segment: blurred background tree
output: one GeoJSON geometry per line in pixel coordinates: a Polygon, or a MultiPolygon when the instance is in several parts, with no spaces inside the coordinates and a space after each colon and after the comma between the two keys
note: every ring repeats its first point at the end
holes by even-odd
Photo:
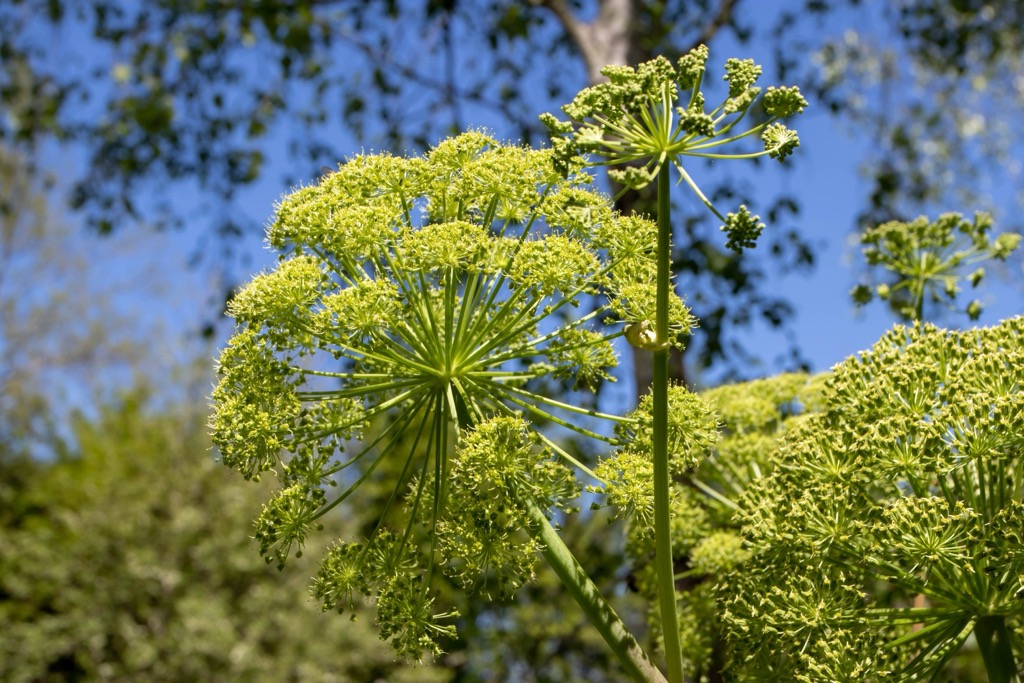
{"type": "Polygon", "coordinates": [[[46,205],[45,188],[29,171],[24,157],[0,144],[0,416],[0,442],[27,440],[47,435],[54,426],[45,417],[43,383],[53,382],[47,393],[52,399],[63,383],[53,381],[58,373],[70,373],[78,385],[88,384],[88,366],[105,366],[127,358],[131,353],[128,347],[116,340],[117,326],[101,326],[102,315],[87,315],[86,310],[97,314],[105,305],[91,305],[83,288],[77,287],[88,267],[79,254],[68,248],[67,241],[73,239],[65,225],[56,220],[46,205]]]}
{"type": "Polygon", "coordinates": [[[366,619],[354,622],[302,608],[312,567],[298,567],[283,578],[258,557],[243,521],[256,515],[265,493],[233,476],[211,457],[205,418],[208,362],[196,363],[197,347],[182,349],[123,301],[123,288],[146,292],[151,303],[160,292],[132,278],[132,261],[146,270],[147,256],[129,247],[132,238],[102,247],[106,262],[47,209],[43,191],[17,155],[0,148],[0,325],[0,624],[0,681],[173,681],[196,680],[306,681],[447,681],[451,675],[444,670],[399,665],[366,619]],[[121,249],[128,282],[95,277],[116,260],[121,249]],[[143,387],[158,382],[149,401],[143,387]]]}
{"type": "MultiPolygon", "coordinates": [[[[1019,0],[903,0],[878,3],[850,0],[850,4],[877,11],[877,22],[844,31],[840,37],[815,45],[815,69],[808,72],[821,100],[859,135],[870,135],[874,143],[861,166],[870,183],[869,196],[857,223],[861,228],[891,220],[911,220],[931,202],[944,202],[945,210],[994,210],[1003,218],[1018,211],[1024,196],[1021,183],[1021,130],[1015,123],[1024,111],[1024,36],[1019,29],[1024,21],[1024,3],[1019,0]]],[[[785,68],[800,69],[800,63],[791,56],[785,68]]],[[[1004,226],[1019,229],[1019,221],[1004,226]]],[[[808,5],[839,5],[825,2],[808,5]]]]}
{"type": "Polygon", "coordinates": [[[371,614],[356,622],[301,607],[308,598],[307,576],[313,568],[281,574],[254,554],[249,531],[237,523],[256,514],[265,493],[241,481],[209,457],[204,415],[193,408],[166,407],[153,414],[137,394],[104,407],[96,420],[75,419],[68,442],[53,444],[57,451],[53,460],[31,460],[9,456],[0,460],[0,523],[0,678],[6,681],[172,681],[203,680],[297,681],[447,681],[450,677],[443,669],[399,664],[372,627],[371,614]]]}
{"type": "MultiPolygon", "coordinates": [[[[774,55],[780,80],[816,85],[818,98],[872,142],[864,162],[871,185],[859,222],[910,218],[919,204],[955,193],[966,201],[988,199],[1021,142],[1014,122],[1024,101],[1020,78],[1022,1],[799,0],[762,6],[749,0],[380,0],[215,2],[19,0],[0,4],[0,139],[33,156],[53,141],[75,153],[65,169],[70,205],[99,232],[124,231],[133,224],[184,225],[199,222],[226,252],[245,253],[237,239],[257,232],[266,211],[247,212],[250,188],[274,195],[361,146],[417,151],[453,131],[483,123],[500,135],[540,143],[537,113],[555,108],[596,77],[605,63],[635,62],[657,54],[676,55],[701,42],[730,47],[746,42],[774,55]],[[854,22],[837,40],[821,41],[837,20],[854,22]]],[[[767,198],[729,178],[718,191],[756,207],[774,223],[763,257],[740,259],[723,248],[716,227],[695,212],[682,221],[676,238],[678,286],[687,293],[702,324],[694,366],[750,357],[731,332],[756,323],[782,327],[794,312],[788,302],[762,286],[769,274],[810,267],[814,250],[793,226],[801,204],[787,192],[767,198]]],[[[227,294],[240,275],[224,271],[222,289],[227,294]]]]}

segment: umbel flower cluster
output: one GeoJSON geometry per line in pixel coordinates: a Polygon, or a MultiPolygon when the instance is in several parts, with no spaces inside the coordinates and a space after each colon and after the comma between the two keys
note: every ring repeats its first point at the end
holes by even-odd
{"type": "Polygon", "coordinates": [[[562,122],[549,113],[540,117],[552,134],[552,142],[560,165],[568,169],[578,154],[595,154],[605,166],[623,166],[609,169],[609,176],[625,188],[639,189],[654,181],[668,164],[674,165],[684,181],[708,209],[722,222],[728,246],[738,252],[753,247],[765,225],[743,205],[736,213],[721,214],[692,179],[683,160],[687,158],[722,159],[749,159],[765,156],[782,161],[799,146],[798,134],[781,122],[801,112],[808,104],[797,87],[788,86],[762,88],[756,84],[763,68],[750,59],[727,59],[725,66],[726,95],[718,106],[708,109],[702,88],[709,51],[703,44],[681,57],[675,65],[661,56],[635,67],[609,66],[600,71],[609,81],[582,90],[563,110],[570,120],[562,122]],[[762,143],[760,151],[736,151],[735,145],[757,137],[762,143]],[[749,113],[757,120],[743,124],[749,113]]]}
{"type": "MultiPolygon", "coordinates": [[[[673,466],[672,545],[685,674],[697,681],[726,667],[731,681],[934,681],[971,636],[988,644],[986,656],[1012,680],[1013,662],[1024,656],[1024,466],[1024,318],[1014,318],[993,328],[954,333],[931,326],[896,327],[868,351],[818,376],[791,374],[719,387],[699,396],[718,418],[720,433],[698,469],[673,466]]],[[[652,601],[658,587],[653,565],[650,518],[649,463],[626,450],[596,467],[608,502],[629,518],[627,550],[633,565],[631,583],[652,601]]],[[[674,412],[695,399],[674,392],[670,396],[674,412]]],[[[654,635],[660,635],[660,614],[653,609],[649,616],[654,635]]],[[[691,444],[707,439],[692,429],[691,444]]]]}
{"type": "MultiPolygon", "coordinates": [[[[618,215],[578,166],[555,168],[555,153],[499,144],[482,133],[471,132],[443,142],[420,158],[362,155],[282,201],[267,234],[270,245],[281,253],[276,268],[253,279],[228,305],[238,328],[220,357],[212,430],[222,461],[252,480],[273,471],[282,487],[257,520],[256,535],[266,560],[282,563],[306,541],[322,516],[348,500],[367,481],[389,480],[392,492],[382,502],[377,525],[362,540],[336,543],[325,558],[313,589],[325,608],[347,608],[359,595],[375,598],[381,631],[401,653],[416,657],[435,650],[453,633],[452,614],[437,606],[430,584],[436,569],[462,585],[505,597],[533,574],[537,550],[521,505],[549,511],[568,504],[579,488],[568,465],[581,464],[533,424],[555,424],[614,445],[633,432],[594,429],[595,419],[635,428],[640,418],[613,416],[544,395],[545,384],[559,381],[583,394],[609,379],[617,358],[611,341],[654,320],[656,227],[645,218],[618,215]]],[[[680,347],[693,322],[680,297],[673,295],[670,307],[671,344],[680,347]]]]}
{"type": "Polygon", "coordinates": [[[771,448],[774,470],[751,481],[736,501],[748,558],[718,580],[722,611],[733,648],[731,667],[738,680],[842,681],[935,680],[972,633],[981,645],[991,680],[1014,680],[1024,622],[1024,318],[1017,317],[992,328],[955,332],[924,325],[893,328],[870,350],[835,367],[825,383],[816,409],[795,420],[771,448]]]}
{"type": "MultiPolygon", "coordinates": [[[[972,289],[977,287],[985,277],[986,269],[978,264],[991,259],[1005,261],[1021,242],[1021,235],[1009,232],[992,237],[993,219],[988,213],[978,212],[971,221],[956,213],[945,213],[932,222],[922,216],[910,222],[891,221],[865,231],[861,237],[865,259],[869,266],[879,266],[888,272],[889,280],[872,286],[860,284],[851,293],[855,302],[861,305],[868,303],[875,295],[884,300],[906,321],[923,320],[925,304],[941,304],[951,310],[956,310],[955,301],[961,289],[960,280],[968,280],[972,289]]],[[[984,309],[980,300],[974,299],[963,310],[971,320],[976,320],[984,309]]]]}
{"type": "MultiPolygon", "coordinates": [[[[768,378],[720,386],[696,396],[675,385],[669,389],[670,419],[674,422],[671,467],[672,555],[674,559],[681,646],[686,679],[702,680],[720,669],[721,647],[725,634],[715,585],[751,557],[736,515],[739,500],[752,483],[771,473],[778,464],[777,440],[818,407],[825,375],[811,377],[802,373],[790,373],[768,378]]],[[[613,507],[616,515],[628,519],[626,548],[631,564],[631,584],[654,606],[659,585],[653,563],[655,552],[651,513],[651,462],[640,453],[650,448],[649,437],[641,431],[619,454],[601,461],[595,471],[606,483],[588,488],[605,494],[604,503],[613,507]]],[[[647,615],[653,634],[660,639],[662,632],[661,614],[652,608],[647,615]]],[[[635,415],[649,417],[650,401],[645,396],[635,415]]]]}

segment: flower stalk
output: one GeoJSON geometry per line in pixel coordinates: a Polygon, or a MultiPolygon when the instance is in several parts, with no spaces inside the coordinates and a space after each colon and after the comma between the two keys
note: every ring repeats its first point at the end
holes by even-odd
{"type": "Polygon", "coordinates": [[[541,543],[541,553],[602,637],[632,679],[638,683],[665,683],[665,677],[650,661],[646,654],[582,567],[565,544],[543,512],[528,495],[516,496],[527,511],[533,524],[533,532],[541,543]]]}
{"type": "Polygon", "coordinates": [[[671,532],[669,459],[668,448],[668,374],[669,352],[668,308],[670,279],[671,229],[668,172],[663,168],[658,177],[658,233],[656,290],[658,303],[655,328],[657,349],[653,351],[653,384],[652,388],[653,436],[654,517],[655,525],[655,561],[658,584],[665,587],[658,595],[669,683],[683,683],[683,664],[677,612],[671,532]]]}
{"type": "Polygon", "coordinates": [[[975,634],[988,676],[989,683],[1018,683],[1019,679],[1014,655],[1010,642],[1010,635],[1006,622],[1006,617],[1002,615],[989,615],[979,619],[975,626],[975,634]]]}
{"type": "MultiPolygon", "coordinates": [[[[648,485],[653,486],[654,559],[658,593],[658,610],[670,683],[683,683],[684,669],[675,584],[671,525],[672,455],[669,450],[669,350],[673,346],[682,350],[682,341],[669,322],[671,298],[676,295],[671,285],[671,227],[669,171],[673,165],[704,206],[723,223],[721,229],[728,237],[726,246],[738,253],[755,245],[764,225],[742,205],[737,213],[721,214],[699,188],[684,165],[684,158],[745,159],[767,156],[782,161],[799,145],[798,136],[779,121],[801,112],[807,103],[795,87],[768,88],[764,94],[755,84],[762,69],[751,60],[728,59],[725,66],[728,95],[720,105],[707,111],[702,87],[708,50],[702,45],[681,58],[676,65],[661,57],[633,68],[612,66],[601,71],[610,80],[582,91],[562,110],[572,120],[564,123],[548,113],[541,118],[551,131],[555,152],[566,166],[588,153],[599,158],[595,165],[623,167],[609,169],[609,177],[626,189],[639,189],[657,180],[658,231],[656,256],[655,307],[651,317],[626,330],[626,337],[634,346],[653,352],[651,399],[652,436],[648,485]],[[719,148],[739,143],[759,133],[763,146],[762,150],[718,152],[719,148]],[[737,128],[755,102],[760,102],[766,116],[743,131],[737,128]]],[[[623,489],[634,489],[628,479],[636,475],[636,452],[625,448],[620,457],[623,489]]],[[[633,513],[645,510],[632,494],[624,497],[633,513]]],[[[620,494],[616,484],[602,489],[612,499],[620,494]]],[[[700,434],[700,410],[694,414],[693,434],[700,434]]],[[[679,457],[678,470],[694,465],[679,457]]]]}

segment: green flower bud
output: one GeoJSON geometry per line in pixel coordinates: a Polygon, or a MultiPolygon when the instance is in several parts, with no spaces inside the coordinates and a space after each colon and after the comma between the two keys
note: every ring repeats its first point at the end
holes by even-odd
{"type": "Polygon", "coordinates": [[[799,146],[799,139],[796,132],[781,124],[776,123],[766,128],[761,137],[764,142],[764,148],[771,158],[775,159],[782,160],[791,154],[795,148],[799,146]]]}
{"type": "Polygon", "coordinates": [[[742,253],[743,249],[756,247],[756,241],[765,227],[759,220],[759,216],[750,214],[746,206],[742,204],[738,213],[727,213],[727,221],[720,229],[728,235],[726,246],[737,253],[742,253]]]}

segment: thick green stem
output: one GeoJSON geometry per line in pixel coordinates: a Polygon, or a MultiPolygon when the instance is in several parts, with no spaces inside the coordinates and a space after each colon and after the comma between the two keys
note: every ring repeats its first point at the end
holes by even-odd
{"type": "Polygon", "coordinates": [[[671,534],[670,505],[670,480],[668,456],[668,393],[669,331],[668,316],[670,289],[671,235],[668,162],[664,162],[658,176],[658,230],[656,292],[657,301],[655,327],[656,343],[663,347],[654,352],[652,389],[655,558],[658,593],[668,677],[669,683],[683,683],[683,665],[677,613],[671,534]]]}
{"type": "Polygon", "coordinates": [[[522,495],[516,492],[517,502],[528,512],[532,525],[531,533],[542,543],[544,557],[604,639],[614,654],[633,680],[639,683],[665,683],[665,677],[650,661],[628,629],[605,599],[583,568],[568,549],[543,512],[529,494],[522,495]]]}
{"type": "Polygon", "coordinates": [[[989,683],[1019,683],[1014,655],[1010,643],[1005,617],[1001,615],[992,615],[980,618],[975,627],[975,634],[984,662],[988,676],[989,683]]]}

